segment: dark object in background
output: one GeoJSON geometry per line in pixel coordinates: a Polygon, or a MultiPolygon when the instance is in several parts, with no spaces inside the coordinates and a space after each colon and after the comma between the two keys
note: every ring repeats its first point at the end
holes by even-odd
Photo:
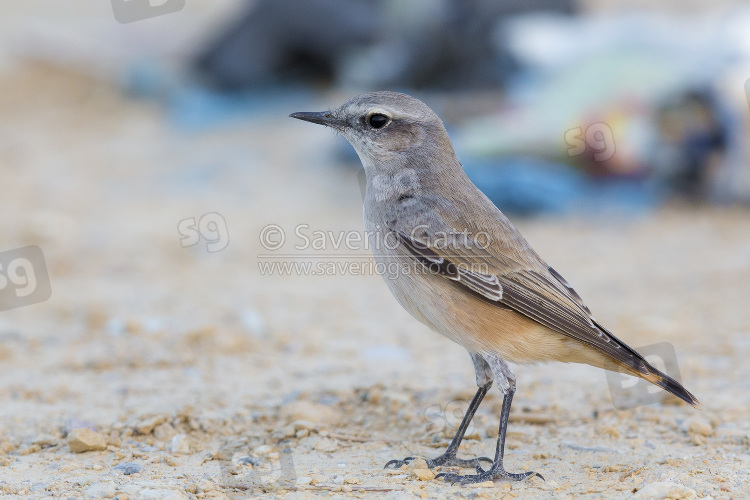
{"type": "Polygon", "coordinates": [[[198,71],[219,88],[237,90],[288,82],[315,84],[345,83],[371,87],[395,87],[457,89],[497,88],[518,66],[505,47],[499,21],[506,16],[532,11],[575,12],[573,0],[449,0],[425,2],[393,2],[373,0],[259,0],[238,16],[238,20],[203,51],[195,65],[198,71]]]}
{"type": "Polygon", "coordinates": [[[335,64],[343,49],[351,45],[364,44],[375,40],[379,14],[376,3],[365,0],[304,0],[262,0],[251,4],[226,31],[210,44],[196,62],[197,70],[218,87],[229,90],[238,90],[275,83],[286,80],[304,81],[310,83],[331,82],[335,72],[335,64]]]}
{"type": "Polygon", "coordinates": [[[692,200],[705,199],[709,193],[712,177],[720,167],[726,153],[729,132],[722,118],[718,104],[709,91],[704,90],[688,91],[673,101],[666,103],[657,110],[658,144],[654,158],[653,170],[657,178],[669,186],[671,190],[692,200]]]}

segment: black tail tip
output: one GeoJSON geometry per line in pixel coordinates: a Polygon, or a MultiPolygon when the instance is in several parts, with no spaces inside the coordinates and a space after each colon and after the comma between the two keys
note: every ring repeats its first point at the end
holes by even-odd
{"type": "Polygon", "coordinates": [[[683,385],[670,377],[657,371],[655,374],[652,374],[656,380],[652,381],[658,386],[689,404],[698,410],[702,410],[703,405],[695,396],[682,386],[683,385]]]}

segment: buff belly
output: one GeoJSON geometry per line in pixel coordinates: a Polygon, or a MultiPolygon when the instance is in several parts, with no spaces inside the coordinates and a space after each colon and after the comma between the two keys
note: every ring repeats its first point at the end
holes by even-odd
{"type": "Polygon", "coordinates": [[[418,320],[437,332],[457,343],[473,353],[491,353],[511,362],[524,364],[553,361],[583,363],[611,370],[618,368],[613,359],[586,345],[552,330],[512,310],[493,305],[461,290],[455,282],[442,276],[431,273],[407,255],[397,252],[388,256],[375,254],[376,261],[401,270],[397,275],[384,276],[387,285],[398,302],[418,320]]]}

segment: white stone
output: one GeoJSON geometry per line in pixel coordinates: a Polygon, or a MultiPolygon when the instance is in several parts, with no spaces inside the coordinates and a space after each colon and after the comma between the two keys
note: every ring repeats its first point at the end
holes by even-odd
{"type": "Polygon", "coordinates": [[[690,500],[698,498],[696,491],[680,484],[671,482],[655,482],[647,485],[634,494],[631,498],[640,499],[647,499],[660,500],[664,499],[675,500],[690,500]]]}
{"type": "Polygon", "coordinates": [[[115,484],[112,482],[99,482],[101,483],[96,483],[90,486],[85,489],[84,494],[86,498],[112,498],[115,494],[115,484]]]}
{"type": "Polygon", "coordinates": [[[139,491],[138,495],[134,498],[144,500],[187,500],[188,496],[181,491],[170,489],[144,489],[139,491]]]}
{"type": "Polygon", "coordinates": [[[190,454],[190,449],[189,442],[187,436],[184,434],[179,434],[172,437],[171,449],[172,453],[176,455],[183,454],[190,454]]]}

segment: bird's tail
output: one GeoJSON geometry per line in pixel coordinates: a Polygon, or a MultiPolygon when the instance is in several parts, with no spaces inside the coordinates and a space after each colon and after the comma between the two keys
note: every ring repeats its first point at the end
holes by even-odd
{"type": "Polygon", "coordinates": [[[701,409],[702,405],[693,394],[692,394],[677,381],[671,377],[661,372],[648,363],[644,359],[645,367],[648,372],[647,374],[640,371],[629,370],[639,377],[660,387],[666,391],[676,396],[697,409],[701,409]]]}
{"type": "Polygon", "coordinates": [[[603,332],[607,334],[610,340],[615,342],[619,346],[620,350],[629,355],[610,359],[623,372],[643,379],[661,388],[679,398],[697,409],[701,409],[702,405],[695,396],[682,386],[682,384],[666,374],[658,370],[652,365],[639,353],[620,340],[598,323],[594,321],[594,324],[603,332]]]}

